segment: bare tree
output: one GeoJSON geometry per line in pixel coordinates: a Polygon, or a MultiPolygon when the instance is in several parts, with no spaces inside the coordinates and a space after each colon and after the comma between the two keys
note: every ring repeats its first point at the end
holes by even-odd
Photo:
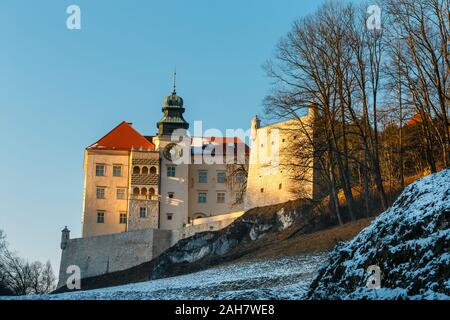
{"type": "Polygon", "coordinates": [[[445,168],[449,165],[450,124],[449,119],[450,87],[449,77],[450,69],[449,40],[450,25],[449,0],[385,0],[384,4],[390,20],[390,26],[391,36],[401,40],[402,48],[401,56],[402,68],[402,75],[405,80],[405,86],[408,90],[420,119],[426,147],[427,158],[432,172],[436,172],[436,154],[433,149],[435,144],[440,145],[440,157],[445,168]]]}
{"type": "MultiPolygon", "coordinates": [[[[321,175],[328,184],[331,198],[335,198],[334,194],[341,188],[345,197],[348,211],[351,219],[355,219],[355,207],[352,189],[352,178],[349,163],[357,159],[353,156],[348,144],[349,127],[348,120],[349,109],[353,103],[352,96],[355,89],[354,76],[348,71],[351,63],[351,51],[349,46],[348,29],[351,22],[354,17],[354,6],[343,6],[338,4],[330,3],[322,7],[315,15],[303,18],[295,22],[291,31],[279,44],[277,49],[276,62],[270,62],[266,68],[269,74],[275,81],[276,85],[275,92],[270,96],[266,98],[266,112],[281,118],[288,118],[301,119],[301,113],[304,108],[310,105],[315,105],[317,109],[317,122],[314,131],[316,136],[308,138],[316,150],[314,154],[318,156],[316,162],[320,168],[321,175]],[[317,138],[322,139],[321,143],[312,140],[317,138]],[[318,143],[321,150],[317,150],[318,143]]],[[[336,211],[340,207],[336,198],[333,202],[336,211]]],[[[301,131],[305,131],[300,124],[301,131]]]]}
{"type": "Polygon", "coordinates": [[[333,2],[326,3],[315,13],[294,22],[291,30],[278,44],[275,58],[266,65],[266,71],[273,80],[273,91],[265,100],[265,108],[267,116],[281,120],[296,119],[299,125],[294,130],[307,139],[290,144],[290,158],[282,164],[290,170],[293,179],[306,182],[309,176],[305,172],[316,166],[319,170],[321,179],[328,187],[330,205],[341,222],[339,193],[343,194],[349,218],[356,219],[358,208],[353,195],[358,194],[367,217],[373,209],[372,205],[386,209],[389,203],[386,187],[389,191],[389,198],[399,188],[404,188],[406,174],[412,175],[423,166],[422,157],[428,163],[432,172],[438,170],[439,163],[446,167],[449,161],[449,60],[448,47],[449,25],[449,0],[384,0],[382,29],[369,30],[366,26],[366,6],[357,6],[333,2]],[[317,111],[313,129],[305,128],[301,116],[309,105],[316,105],[317,111]],[[405,123],[405,116],[419,114],[418,121],[405,123]],[[412,133],[417,134],[411,142],[412,133]]]}
{"type": "Polygon", "coordinates": [[[248,162],[247,160],[245,164],[236,163],[234,164],[228,164],[226,167],[226,181],[229,188],[235,192],[235,197],[232,203],[232,206],[236,206],[242,204],[244,200],[246,192],[247,187],[248,169],[248,162]]]}
{"type": "Polygon", "coordinates": [[[4,234],[0,229],[0,282],[2,286],[9,289],[17,295],[42,294],[52,291],[55,287],[55,278],[49,261],[45,265],[39,262],[33,262],[31,263],[17,256],[14,252],[10,251],[5,240],[4,234]]]}

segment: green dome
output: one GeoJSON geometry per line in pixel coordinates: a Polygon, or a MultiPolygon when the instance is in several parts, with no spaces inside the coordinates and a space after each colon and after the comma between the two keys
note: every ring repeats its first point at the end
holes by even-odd
{"type": "Polygon", "coordinates": [[[183,100],[181,97],[177,96],[175,91],[172,93],[173,94],[166,97],[165,97],[164,101],[164,105],[167,107],[177,106],[178,107],[183,107],[183,100]]]}
{"type": "Polygon", "coordinates": [[[164,136],[171,135],[175,130],[180,129],[188,129],[189,125],[183,117],[183,114],[185,110],[183,106],[183,99],[176,95],[175,86],[172,94],[164,98],[164,105],[162,109],[163,115],[162,119],[157,123],[158,131],[158,136],[164,136]]]}

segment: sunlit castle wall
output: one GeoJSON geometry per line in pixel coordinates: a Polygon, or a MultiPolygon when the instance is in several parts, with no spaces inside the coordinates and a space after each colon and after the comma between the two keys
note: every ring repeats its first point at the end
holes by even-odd
{"type": "Polygon", "coordinates": [[[129,187],[129,152],[117,150],[86,150],[84,160],[84,170],[85,174],[83,210],[82,221],[82,236],[87,237],[124,232],[127,226],[126,222],[120,224],[120,214],[127,214],[128,208],[127,194],[129,187]],[[120,167],[120,175],[116,176],[113,175],[114,167],[120,167]],[[124,196],[118,198],[117,193],[118,189],[123,190],[124,196]],[[100,222],[99,214],[103,216],[100,222]],[[96,172],[103,169],[102,173],[96,172]]]}
{"type": "MultiPolygon", "coordinates": [[[[262,127],[260,121],[257,117],[253,118],[251,124],[251,146],[246,196],[245,203],[245,211],[252,208],[276,204],[300,198],[313,198],[314,172],[312,167],[305,170],[301,182],[297,178],[296,170],[292,164],[293,158],[293,148],[302,144],[306,145],[310,143],[309,137],[313,137],[313,129],[314,109],[310,108],[308,114],[298,119],[294,119],[265,126],[262,127]]],[[[312,155],[311,151],[311,163],[313,163],[312,155]]]]}

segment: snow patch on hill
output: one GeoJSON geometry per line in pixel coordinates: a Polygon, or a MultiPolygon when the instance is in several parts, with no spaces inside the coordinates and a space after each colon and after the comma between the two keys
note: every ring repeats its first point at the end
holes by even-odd
{"type": "Polygon", "coordinates": [[[391,208],[382,214],[350,242],[341,245],[331,252],[328,263],[320,270],[308,293],[308,297],[314,299],[450,299],[450,172],[450,168],[417,181],[406,188],[391,208]],[[381,289],[369,289],[366,285],[369,275],[366,269],[373,264],[381,268],[381,289]]]}
{"type": "MultiPolygon", "coordinates": [[[[309,286],[313,273],[324,260],[326,253],[313,254],[268,260],[258,260],[236,263],[185,275],[139,283],[101,289],[49,295],[18,297],[12,299],[89,300],[97,299],[106,300],[125,299],[130,300],[164,300],[179,299],[183,300],[200,299],[215,299],[219,300],[242,299],[302,299],[309,286]]],[[[7,300],[13,297],[2,297],[7,300]]]]}
{"type": "Polygon", "coordinates": [[[295,210],[293,214],[285,213],[285,209],[283,208],[277,212],[277,216],[281,226],[279,229],[280,230],[284,230],[288,228],[293,225],[294,221],[295,220],[293,216],[297,215],[296,214],[295,210]]]}

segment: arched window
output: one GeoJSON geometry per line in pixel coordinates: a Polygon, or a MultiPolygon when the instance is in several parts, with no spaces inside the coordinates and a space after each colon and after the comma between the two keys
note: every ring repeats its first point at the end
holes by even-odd
{"type": "Polygon", "coordinates": [[[150,174],[157,174],[157,170],[156,167],[152,166],[150,169],[150,174]]]}
{"type": "Polygon", "coordinates": [[[152,195],[150,196],[155,195],[155,189],[154,188],[150,188],[149,191],[149,195],[152,195]]]}
{"type": "Polygon", "coordinates": [[[133,195],[139,195],[140,193],[140,189],[137,187],[136,186],[133,190],[133,195]]]}
{"type": "Polygon", "coordinates": [[[136,166],[133,168],[133,174],[140,174],[141,170],[140,171],[140,167],[136,166]]]}
{"type": "Polygon", "coordinates": [[[143,167],[142,170],[142,174],[147,175],[148,175],[149,171],[148,167],[143,167]]]}
{"type": "Polygon", "coordinates": [[[147,189],[146,188],[142,188],[141,191],[141,195],[142,195],[146,196],[147,194],[147,189]]]}

